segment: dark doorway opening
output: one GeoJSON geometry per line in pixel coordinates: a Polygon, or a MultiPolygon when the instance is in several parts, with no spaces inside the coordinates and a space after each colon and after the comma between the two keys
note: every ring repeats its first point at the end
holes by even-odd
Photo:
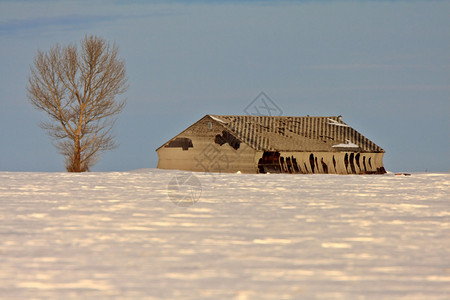
{"type": "Polygon", "coordinates": [[[310,164],[312,173],[314,173],[315,165],[314,155],[311,153],[310,156],[309,161],[310,159],[310,164]]]}
{"type": "Polygon", "coordinates": [[[292,157],[292,163],[294,171],[297,173],[301,172],[296,160],[296,158],[292,157]]]}
{"type": "Polygon", "coordinates": [[[356,174],[356,171],[354,161],[354,153],[351,153],[350,156],[350,162],[351,170],[353,174],[356,174]]]}
{"type": "Polygon", "coordinates": [[[288,173],[287,167],[284,157],[281,156],[280,159],[280,164],[282,172],[283,173],[288,173]]]}
{"type": "Polygon", "coordinates": [[[360,161],[360,155],[358,152],[355,156],[355,160],[356,164],[359,169],[360,170],[361,170],[360,161]]]}
{"type": "Polygon", "coordinates": [[[282,171],[280,163],[280,152],[265,151],[261,159],[259,159],[258,166],[259,173],[282,173],[282,171]]]}
{"type": "Polygon", "coordinates": [[[289,173],[294,173],[293,167],[292,165],[291,158],[289,157],[287,157],[286,160],[287,169],[289,173]]]}
{"type": "Polygon", "coordinates": [[[325,163],[323,158],[321,158],[321,162],[323,170],[325,174],[328,174],[328,167],[326,163],[325,163]]]}

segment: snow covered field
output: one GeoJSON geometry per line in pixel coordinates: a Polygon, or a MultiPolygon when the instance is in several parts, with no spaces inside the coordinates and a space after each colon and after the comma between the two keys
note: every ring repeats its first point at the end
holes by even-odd
{"type": "Polygon", "coordinates": [[[132,172],[70,174],[66,173],[18,173],[0,172],[0,299],[71,299],[134,298],[157,299],[450,299],[450,174],[434,174],[426,173],[398,176],[391,174],[375,176],[309,175],[253,175],[235,174],[219,175],[197,174],[150,169],[132,172]]]}

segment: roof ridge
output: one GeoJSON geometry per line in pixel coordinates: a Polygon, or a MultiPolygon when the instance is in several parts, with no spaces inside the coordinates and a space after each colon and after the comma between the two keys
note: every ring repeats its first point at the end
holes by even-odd
{"type": "Polygon", "coordinates": [[[339,117],[343,117],[340,115],[336,116],[336,115],[329,116],[331,115],[325,116],[308,116],[310,115],[302,116],[267,116],[263,115],[259,116],[249,115],[224,115],[208,114],[208,116],[221,117],[242,117],[257,118],[261,118],[265,117],[270,118],[320,118],[339,117]]]}

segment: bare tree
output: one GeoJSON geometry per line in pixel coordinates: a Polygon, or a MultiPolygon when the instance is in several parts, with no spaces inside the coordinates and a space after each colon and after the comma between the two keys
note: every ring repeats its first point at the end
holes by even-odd
{"type": "Polygon", "coordinates": [[[115,44],[111,45],[101,38],[96,36],[85,36],[80,45],[80,51],[74,43],[64,47],[58,44],[47,52],[38,51],[30,70],[27,87],[28,99],[35,108],[47,113],[49,120],[39,125],[56,141],[55,146],[64,157],[67,171],[72,172],[86,172],[98,159],[100,152],[112,149],[116,147],[111,130],[119,114],[125,106],[125,100],[116,100],[117,96],[124,93],[128,88],[124,61],[118,57],[118,49],[115,44]]]}

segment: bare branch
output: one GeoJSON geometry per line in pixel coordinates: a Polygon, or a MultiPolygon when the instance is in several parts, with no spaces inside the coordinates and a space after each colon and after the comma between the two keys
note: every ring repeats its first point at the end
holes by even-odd
{"type": "Polygon", "coordinates": [[[55,145],[66,160],[66,170],[76,172],[87,171],[97,160],[101,152],[112,149],[116,146],[111,131],[119,113],[125,108],[125,100],[117,100],[117,96],[123,94],[128,88],[124,61],[118,57],[118,48],[114,43],[112,46],[103,39],[96,36],[87,36],[80,42],[80,50],[73,44],[63,47],[57,44],[47,52],[38,51],[28,77],[27,94],[30,102],[36,109],[47,113],[49,120],[39,125],[56,141],[55,145]]]}

